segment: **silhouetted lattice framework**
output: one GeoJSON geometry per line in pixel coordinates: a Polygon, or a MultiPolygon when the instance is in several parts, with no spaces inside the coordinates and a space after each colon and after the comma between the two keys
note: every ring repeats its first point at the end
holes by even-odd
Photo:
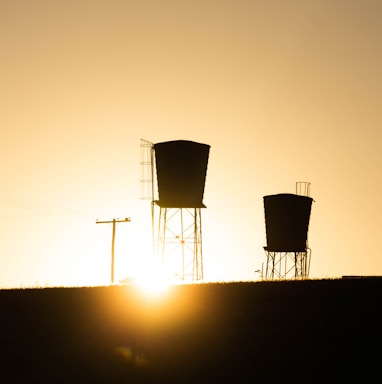
{"type": "Polygon", "coordinates": [[[307,278],[309,274],[310,260],[310,250],[307,244],[308,230],[312,203],[313,199],[311,197],[292,194],[278,194],[274,195],[264,196],[264,206],[267,244],[264,248],[267,256],[267,261],[265,273],[266,278],[286,279],[287,278],[307,278]]]}
{"type": "Polygon", "coordinates": [[[183,140],[177,140],[154,144],[156,176],[158,192],[158,198],[152,202],[160,208],[156,234],[156,247],[157,259],[160,259],[163,266],[167,266],[170,262],[176,270],[175,274],[182,280],[203,280],[202,231],[201,208],[206,208],[203,202],[204,193],[210,146],[206,144],[183,140]]]}

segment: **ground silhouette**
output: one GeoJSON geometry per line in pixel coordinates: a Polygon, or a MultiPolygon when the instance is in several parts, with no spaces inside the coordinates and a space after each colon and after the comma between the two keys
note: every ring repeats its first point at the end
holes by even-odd
{"type": "Polygon", "coordinates": [[[122,286],[74,288],[17,289],[0,291],[0,363],[2,382],[23,383],[282,383],[343,381],[365,383],[381,380],[379,350],[382,339],[381,331],[382,317],[382,279],[377,278],[347,279],[187,285],[175,286],[162,298],[147,297],[134,286],[122,286]]]}

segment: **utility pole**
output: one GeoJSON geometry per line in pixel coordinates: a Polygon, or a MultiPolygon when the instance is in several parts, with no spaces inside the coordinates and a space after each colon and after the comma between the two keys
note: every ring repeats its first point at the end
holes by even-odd
{"type": "Polygon", "coordinates": [[[112,224],[112,235],[111,254],[111,282],[113,285],[114,281],[114,251],[115,237],[116,227],[116,223],[128,222],[132,222],[130,218],[127,218],[123,219],[115,219],[103,221],[96,220],[96,224],[112,224]]]}

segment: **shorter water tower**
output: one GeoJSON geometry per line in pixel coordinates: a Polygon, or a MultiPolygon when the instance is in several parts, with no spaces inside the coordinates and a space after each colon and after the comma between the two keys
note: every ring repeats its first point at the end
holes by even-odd
{"type": "Polygon", "coordinates": [[[313,200],[309,195],[310,187],[310,183],[302,182],[296,183],[296,194],[285,193],[266,196],[263,197],[265,218],[266,236],[267,244],[264,248],[267,258],[265,271],[262,272],[265,279],[299,279],[308,278],[310,265],[311,251],[308,245],[308,231],[312,204],[313,200]]]}
{"type": "Polygon", "coordinates": [[[181,280],[203,280],[202,227],[201,209],[206,207],[203,202],[205,184],[210,146],[205,144],[184,140],[176,140],[152,144],[151,149],[152,213],[154,252],[156,259],[165,269],[170,270],[181,280]],[[156,222],[155,207],[159,207],[159,218],[156,222]],[[154,185],[155,178],[157,183],[157,197],[154,185]]]}

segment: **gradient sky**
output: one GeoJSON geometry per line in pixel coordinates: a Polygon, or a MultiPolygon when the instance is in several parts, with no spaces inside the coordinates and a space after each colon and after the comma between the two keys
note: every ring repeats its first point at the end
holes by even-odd
{"type": "Polygon", "coordinates": [[[264,261],[265,230],[263,195],[295,192],[295,181],[311,181],[311,195],[314,199],[308,238],[312,253],[310,277],[321,278],[349,275],[382,275],[380,240],[382,209],[381,154],[382,124],[382,3],[378,0],[278,0],[142,0],[138,1],[120,0],[0,0],[0,160],[0,287],[90,284],[109,283],[111,228],[108,224],[96,225],[96,220],[131,217],[132,222],[119,224],[116,232],[116,279],[131,275],[144,266],[150,249],[151,223],[149,202],[140,200],[140,138],[155,142],[180,139],[197,141],[211,145],[204,201],[207,206],[203,211],[203,249],[205,278],[212,281],[257,280],[256,271],[264,261]]]}

